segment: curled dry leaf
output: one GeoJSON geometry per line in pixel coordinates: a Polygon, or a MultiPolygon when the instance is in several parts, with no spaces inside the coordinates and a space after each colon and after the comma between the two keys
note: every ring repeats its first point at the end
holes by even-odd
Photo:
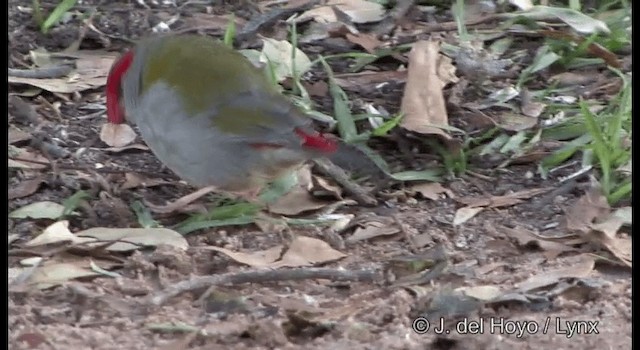
{"type": "Polygon", "coordinates": [[[509,111],[503,111],[498,114],[497,122],[498,126],[505,130],[512,131],[522,131],[531,129],[535,127],[538,123],[538,118],[529,116],[522,114],[509,111]]]}
{"type": "Polygon", "coordinates": [[[314,197],[306,190],[296,185],[290,192],[278,199],[275,203],[269,204],[268,208],[270,213],[285,215],[297,215],[306,212],[320,209],[325,207],[330,203],[318,199],[314,197]]]}
{"type": "Polygon", "coordinates": [[[64,210],[64,206],[60,204],[54,202],[48,201],[42,201],[29,204],[13,211],[14,212],[9,213],[9,217],[12,218],[25,219],[23,218],[44,219],[55,219],[60,218],[63,214],[64,210]]]}
{"type": "Polygon", "coordinates": [[[313,186],[313,179],[310,166],[305,166],[297,170],[295,174],[297,178],[297,183],[291,190],[279,198],[273,203],[269,204],[268,208],[271,213],[286,215],[297,215],[309,211],[320,209],[325,207],[330,203],[316,198],[309,192],[313,186]]]}
{"type": "Polygon", "coordinates": [[[487,285],[483,286],[462,287],[455,290],[457,292],[461,292],[468,296],[478,300],[485,301],[489,301],[503,294],[502,293],[499,287],[491,285],[487,285]]]}
{"type": "Polygon", "coordinates": [[[36,289],[47,289],[64,283],[70,280],[79,278],[99,276],[99,272],[92,271],[90,267],[86,266],[88,262],[78,261],[71,261],[69,262],[58,262],[46,263],[42,266],[37,267],[31,276],[27,279],[26,283],[35,285],[36,289]]]}
{"type": "Polygon", "coordinates": [[[113,228],[97,227],[78,232],[77,231],[76,236],[84,238],[92,238],[98,240],[97,244],[101,245],[105,242],[115,242],[106,248],[106,250],[113,251],[130,251],[142,248],[148,246],[169,245],[185,251],[190,246],[185,238],[177,232],[166,228],[113,228]]]}
{"type": "Polygon", "coordinates": [[[380,21],[386,13],[382,5],[375,2],[363,0],[328,0],[323,6],[319,6],[305,12],[298,19],[298,21],[303,21],[312,18],[316,21],[322,23],[330,23],[337,22],[338,20],[336,15],[332,8],[334,6],[340,11],[347,15],[352,22],[357,23],[367,23],[380,21]]]}
{"type": "Polygon", "coordinates": [[[464,208],[459,208],[456,212],[454,216],[453,222],[453,226],[457,226],[462,224],[466,222],[475,216],[485,208],[482,207],[462,207],[464,208]]]}
{"type": "Polygon", "coordinates": [[[374,54],[376,48],[380,47],[383,43],[377,39],[373,34],[358,33],[356,34],[348,33],[346,35],[346,39],[353,43],[358,45],[365,49],[369,53],[374,54]]]}
{"type": "Polygon", "coordinates": [[[520,91],[521,105],[521,110],[524,115],[528,117],[534,118],[538,118],[543,111],[546,107],[546,104],[539,102],[533,101],[533,95],[528,89],[524,88],[520,91]]]}
{"type": "Polygon", "coordinates": [[[206,249],[221,252],[237,262],[254,267],[265,267],[269,266],[279,259],[282,254],[283,246],[279,245],[269,249],[261,251],[245,253],[246,252],[236,252],[220,247],[206,247],[206,249]]]}
{"type": "Polygon", "coordinates": [[[552,188],[535,188],[520,191],[501,196],[481,197],[470,197],[454,198],[458,202],[466,205],[469,207],[484,207],[484,206],[492,208],[506,207],[521,203],[523,199],[528,199],[549,191],[552,188]]]}
{"type": "Polygon", "coordinates": [[[445,101],[442,90],[446,84],[450,82],[450,77],[441,76],[440,71],[456,71],[448,58],[439,54],[440,45],[432,41],[417,41],[410,50],[407,81],[401,105],[401,110],[405,117],[400,121],[400,125],[408,130],[424,134],[433,134],[441,136],[447,139],[452,139],[441,127],[448,127],[448,118],[445,101]]]}
{"type": "Polygon", "coordinates": [[[8,138],[9,144],[13,144],[21,141],[25,141],[31,139],[31,135],[11,125],[10,124],[8,131],[8,138]]]}
{"type": "Polygon", "coordinates": [[[139,187],[151,187],[173,183],[171,181],[167,181],[159,178],[150,178],[140,174],[134,173],[125,173],[125,181],[120,188],[123,189],[129,189],[139,187]]]}
{"type": "Polygon", "coordinates": [[[388,222],[371,221],[371,222],[364,223],[362,227],[358,227],[354,232],[346,241],[350,243],[366,240],[377,237],[382,236],[386,236],[396,234],[402,230],[398,227],[388,222]]]}
{"type": "Polygon", "coordinates": [[[611,210],[607,200],[599,186],[593,186],[580,198],[570,207],[565,210],[565,223],[567,230],[572,231],[589,232],[595,219],[602,218],[606,215],[608,215],[611,210]]]}
{"type": "Polygon", "coordinates": [[[50,225],[39,235],[25,244],[28,247],[32,247],[56,243],[66,242],[70,242],[75,244],[89,241],[93,241],[93,239],[79,237],[73,234],[69,229],[69,220],[62,220],[50,225]]]}
{"type": "Polygon", "coordinates": [[[307,266],[330,262],[341,259],[347,256],[347,255],[334,249],[327,243],[318,239],[302,236],[297,236],[291,243],[287,252],[283,255],[281,260],[270,264],[270,267],[288,267],[307,266]]]}
{"type": "Polygon", "coordinates": [[[105,123],[101,129],[100,135],[100,139],[108,145],[112,147],[120,148],[128,145],[135,140],[136,136],[135,132],[129,125],[125,124],[121,124],[105,123]]]}
{"type": "Polygon", "coordinates": [[[273,67],[275,78],[279,82],[291,77],[301,76],[311,68],[311,62],[305,53],[298,48],[294,48],[290,42],[282,40],[283,41],[267,38],[263,38],[264,45],[260,57],[260,62],[265,63],[270,63],[273,67]],[[292,53],[294,49],[295,49],[295,63],[292,53]]]}
{"type": "Polygon", "coordinates": [[[107,76],[115,56],[104,52],[78,51],[72,56],[76,58],[75,65],[76,69],[64,77],[58,78],[42,78],[44,79],[9,76],[7,81],[10,83],[31,85],[54,93],[69,93],[80,92],[86,90],[99,88],[105,85],[107,76]]]}
{"type": "Polygon", "coordinates": [[[593,270],[595,266],[595,260],[591,255],[583,254],[578,258],[578,262],[571,267],[558,269],[549,271],[545,271],[539,274],[533,276],[522,282],[516,284],[515,287],[524,292],[544,287],[556,283],[562,279],[569,278],[583,278],[588,276],[593,270]]]}
{"type": "Polygon", "coordinates": [[[312,177],[313,182],[313,186],[312,190],[314,193],[319,192],[330,195],[339,200],[343,200],[342,193],[342,188],[338,186],[331,184],[325,179],[321,177],[317,176],[312,177]]]}
{"type": "Polygon", "coordinates": [[[16,185],[8,188],[8,199],[10,200],[18,198],[21,198],[29,196],[37,191],[42,183],[45,182],[43,177],[38,177],[22,181],[16,185]]]}
{"type": "MultiPolygon", "coordinates": [[[[523,247],[533,244],[546,251],[553,252],[558,254],[562,252],[570,251],[574,251],[575,248],[553,239],[547,239],[533,232],[522,227],[509,228],[509,227],[494,224],[495,229],[503,233],[508,237],[514,237],[519,245],[523,247]]],[[[547,255],[548,259],[551,256],[547,255]]]]}
{"type": "Polygon", "coordinates": [[[439,183],[435,182],[430,183],[424,183],[413,185],[407,190],[411,193],[420,193],[424,197],[431,200],[437,200],[442,199],[441,194],[446,194],[450,198],[454,198],[455,196],[451,190],[446,188],[439,183]]]}
{"type": "Polygon", "coordinates": [[[48,167],[49,161],[48,159],[39,154],[31,152],[27,150],[11,146],[11,148],[16,152],[13,154],[10,153],[10,157],[13,157],[17,159],[8,159],[8,168],[35,169],[45,169],[48,167]]]}

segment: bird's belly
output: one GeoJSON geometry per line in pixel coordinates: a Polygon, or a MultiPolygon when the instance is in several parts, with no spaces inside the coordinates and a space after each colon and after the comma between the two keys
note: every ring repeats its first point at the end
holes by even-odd
{"type": "Polygon", "coordinates": [[[212,127],[211,121],[207,118],[192,117],[186,114],[175,94],[161,85],[149,91],[132,112],[141,135],[156,157],[166,166],[184,180],[195,186],[214,186],[222,190],[239,191],[260,186],[282,175],[283,166],[278,166],[278,162],[288,161],[286,155],[277,153],[267,158],[245,143],[240,142],[220,133],[212,127]]]}

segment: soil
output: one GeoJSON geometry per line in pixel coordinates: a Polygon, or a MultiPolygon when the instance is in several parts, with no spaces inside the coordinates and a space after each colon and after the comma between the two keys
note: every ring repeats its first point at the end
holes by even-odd
{"type": "MultiPolygon", "coordinates": [[[[158,308],[144,302],[150,295],[192,276],[223,274],[252,269],[205,247],[214,246],[243,251],[267,250],[283,240],[279,233],[266,233],[251,224],[198,231],[188,235],[189,251],[166,247],[115,256],[119,278],[78,279],[53,288],[11,291],[8,298],[9,348],[14,349],[474,349],[625,349],[631,345],[631,272],[626,267],[598,262],[588,278],[601,282],[596,288],[577,284],[574,293],[545,294],[544,302],[510,300],[503,303],[488,303],[457,315],[445,312],[443,318],[452,328],[449,334],[436,334],[433,329],[421,335],[411,328],[418,316],[432,316],[435,295],[450,295],[455,288],[494,285],[506,290],[538,273],[573,266],[580,252],[565,252],[552,256],[540,247],[521,245],[514,240],[496,236],[495,227],[520,227],[550,236],[561,236],[564,213],[584,192],[579,184],[563,192],[529,198],[516,205],[485,210],[461,226],[451,225],[460,203],[449,197],[436,200],[407,195],[387,199],[375,208],[352,206],[338,211],[360,215],[371,212],[387,218],[396,217],[403,225],[403,233],[337,246],[348,257],[324,266],[349,268],[384,264],[392,257],[424,253],[442,245],[448,257],[448,270],[427,283],[403,288],[384,283],[358,282],[341,283],[318,279],[220,286],[204,300],[199,300],[204,290],[181,294],[158,308]],[[489,325],[502,321],[506,325],[529,328],[522,333],[489,325]],[[581,334],[567,334],[570,321],[582,321],[581,334]],[[474,322],[485,325],[481,330],[459,328],[474,322]],[[406,237],[421,236],[420,242],[406,237]]],[[[90,208],[69,220],[73,231],[94,227],[137,227],[136,218],[128,204],[139,199],[158,204],[172,201],[195,190],[172,177],[149,151],[106,152],[98,136],[105,117],[96,112],[95,105],[105,103],[98,89],[75,96],[41,92],[41,98],[23,97],[45,121],[39,131],[59,147],[79,156],[58,159],[59,164],[94,164],[146,171],[151,177],[167,179],[171,184],[109,192],[109,184],[124,182],[124,173],[100,174],[63,170],[9,171],[9,187],[17,186],[32,177],[43,176],[43,184],[30,196],[8,200],[9,211],[43,199],[60,203],[81,189],[91,194],[90,208]],[[50,107],[59,103],[59,117],[50,107]]],[[[103,34],[88,30],[79,48],[119,51],[130,44],[120,38],[137,39],[162,20],[179,12],[181,17],[171,28],[185,28],[195,13],[205,13],[205,6],[196,4],[176,8],[151,4],[146,8],[133,1],[84,1],[78,6],[82,10],[98,5],[91,23],[103,34]]],[[[541,178],[534,162],[502,168],[474,168],[473,174],[450,179],[443,185],[458,198],[486,195],[501,195],[529,189],[562,187],[559,179],[577,170],[575,165],[541,178]]],[[[42,35],[25,9],[31,6],[31,0],[10,0],[9,5],[9,67],[22,68],[30,50],[43,47],[55,52],[65,49],[87,28],[77,17],[42,35]]],[[[46,220],[9,219],[9,233],[20,236],[10,249],[9,267],[17,266],[26,253],[16,248],[53,222],[46,220]]],[[[394,86],[378,96],[348,90],[349,98],[365,101],[392,101],[384,105],[391,112],[398,111],[403,85],[394,86]]],[[[226,2],[213,6],[213,14],[249,13],[244,2],[226,2]]],[[[320,228],[295,225],[292,234],[329,240],[320,228]]],[[[10,106],[10,123],[35,134],[36,125],[18,117],[14,106],[10,106]]],[[[167,228],[187,217],[182,214],[155,217],[167,228]]],[[[57,1],[42,1],[42,6],[50,12],[57,1]]],[[[24,94],[25,87],[10,85],[10,92],[24,94]]],[[[332,111],[329,100],[320,102],[321,110],[332,111]]],[[[218,37],[222,32],[210,30],[205,32],[218,37]]],[[[315,46],[317,53],[329,49],[315,46]]]]}

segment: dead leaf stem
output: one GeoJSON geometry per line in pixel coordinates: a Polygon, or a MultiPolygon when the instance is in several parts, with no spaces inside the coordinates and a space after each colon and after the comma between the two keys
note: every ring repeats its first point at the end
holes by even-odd
{"type": "Polygon", "coordinates": [[[247,271],[217,275],[195,277],[191,279],[179,282],[168,287],[150,298],[149,303],[158,306],[162,305],[170,299],[179,295],[185,292],[208,288],[214,286],[228,284],[260,283],[286,281],[295,281],[311,279],[326,279],[334,281],[351,282],[373,282],[382,280],[382,275],[379,271],[371,269],[351,270],[323,268],[292,268],[294,269],[271,270],[247,271]]]}

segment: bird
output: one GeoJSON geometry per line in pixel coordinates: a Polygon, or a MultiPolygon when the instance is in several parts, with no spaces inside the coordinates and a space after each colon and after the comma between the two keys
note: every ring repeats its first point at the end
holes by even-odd
{"type": "Polygon", "coordinates": [[[254,201],[264,186],[300,166],[310,159],[334,154],[339,147],[335,137],[318,132],[314,127],[311,119],[278,90],[262,71],[236,50],[211,37],[196,35],[169,35],[145,38],[115,60],[109,72],[105,88],[107,121],[114,124],[128,123],[136,125],[142,138],[155,156],[168,168],[188,183],[197,187],[208,187],[254,201]]]}

